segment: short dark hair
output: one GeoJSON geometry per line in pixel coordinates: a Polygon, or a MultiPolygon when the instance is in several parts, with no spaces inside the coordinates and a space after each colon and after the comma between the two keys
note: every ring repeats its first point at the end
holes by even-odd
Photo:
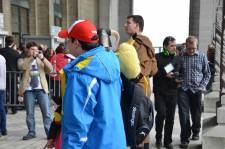
{"type": "Polygon", "coordinates": [[[139,24],[140,31],[142,32],[144,28],[144,20],[142,16],[140,15],[130,15],[126,17],[128,18],[126,19],[128,19],[132,18],[135,23],[139,24]]]}
{"type": "MultiPolygon", "coordinates": [[[[92,49],[97,47],[98,45],[99,47],[99,42],[95,43],[91,43],[85,42],[78,40],[81,45],[82,49],[85,49],[83,50],[88,51],[92,49]]],[[[96,36],[92,37],[93,39],[97,40],[99,38],[97,34],[96,36]]],[[[71,38],[72,43],[76,40],[73,38],[71,38]]]]}
{"type": "Polygon", "coordinates": [[[14,37],[12,36],[6,36],[5,41],[6,46],[9,46],[13,44],[14,42],[14,37]]]}
{"type": "Polygon", "coordinates": [[[171,42],[172,42],[176,40],[175,38],[171,36],[167,36],[164,40],[163,42],[163,46],[168,46],[170,41],[171,42]]]}
{"type": "Polygon", "coordinates": [[[64,53],[65,51],[64,46],[59,44],[55,51],[57,55],[59,53],[64,53]]]}
{"type": "Polygon", "coordinates": [[[29,49],[32,47],[34,47],[34,46],[39,48],[38,44],[35,42],[30,42],[26,44],[26,48],[29,49]]]}

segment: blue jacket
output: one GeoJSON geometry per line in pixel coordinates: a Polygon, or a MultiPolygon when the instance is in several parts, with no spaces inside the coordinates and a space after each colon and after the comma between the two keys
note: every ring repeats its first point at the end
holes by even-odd
{"type": "Polygon", "coordinates": [[[86,52],[64,67],[64,71],[66,76],[66,85],[63,106],[62,129],[62,149],[67,149],[126,149],[126,143],[124,127],[122,117],[121,106],[120,108],[121,89],[120,68],[118,59],[112,51],[107,51],[101,46],[86,52]]]}

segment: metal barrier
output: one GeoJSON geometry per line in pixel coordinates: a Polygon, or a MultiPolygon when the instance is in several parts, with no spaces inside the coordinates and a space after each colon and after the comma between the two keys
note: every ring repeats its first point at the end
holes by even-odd
{"type": "MultiPolygon", "coordinates": [[[[6,83],[6,97],[4,102],[6,107],[24,106],[24,104],[23,103],[19,103],[18,98],[18,94],[19,84],[22,79],[22,72],[20,71],[7,71],[6,78],[7,76],[6,83]]],[[[56,73],[49,73],[51,74],[47,74],[46,77],[48,83],[49,91],[49,96],[50,98],[53,96],[60,96],[60,90],[61,84],[59,80],[53,79],[58,76],[57,75],[56,73]]],[[[162,47],[154,47],[156,51],[155,52],[157,53],[162,52],[162,47]]]]}
{"type": "MultiPolygon", "coordinates": [[[[18,71],[7,71],[6,76],[6,91],[4,105],[7,107],[17,107],[24,106],[24,103],[20,103],[18,100],[18,94],[19,84],[22,79],[22,72],[18,71]]],[[[60,88],[61,84],[59,80],[56,80],[53,78],[57,76],[57,74],[53,73],[49,73],[51,74],[47,74],[46,77],[48,83],[49,91],[49,97],[56,96],[60,96],[60,88]]]]}
{"type": "Polygon", "coordinates": [[[7,71],[6,76],[6,87],[5,102],[4,101],[5,105],[5,106],[9,107],[18,106],[23,106],[23,104],[19,103],[17,99],[18,99],[18,81],[19,83],[22,75],[22,73],[21,72],[13,71],[7,71]]]}
{"type": "Polygon", "coordinates": [[[221,98],[225,93],[224,87],[225,81],[224,75],[225,75],[225,40],[224,36],[225,24],[225,3],[223,2],[224,3],[219,3],[221,4],[217,7],[216,14],[215,30],[214,37],[213,39],[216,50],[216,64],[219,65],[220,69],[220,73],[219,71],[220,77],[220,87],[219,96],[219,100],[217,103],[217,107],[220,107],[221,105],[221,98]]]}

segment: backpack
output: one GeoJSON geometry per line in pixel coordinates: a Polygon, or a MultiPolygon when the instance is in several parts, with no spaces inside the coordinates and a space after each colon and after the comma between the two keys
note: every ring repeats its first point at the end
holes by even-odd
{"type": "Polygon", "coordinates": [[[127,145],[133,147],[138,146],[138,144],[142,143],[152,129],[154,121],[154,114],[153,105],[149,97],[145,96],[143,89],[143,88],[136,83],[127,79],[122,73],[121,76],[123,82],[122,99],[121,104],[125,129],[127,145]]]}

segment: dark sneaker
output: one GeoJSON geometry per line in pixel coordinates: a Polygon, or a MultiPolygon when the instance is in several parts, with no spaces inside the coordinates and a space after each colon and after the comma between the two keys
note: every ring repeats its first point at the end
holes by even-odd
{"type": "Polygon", "coordinates": [[[156,140],[156,146],[158,149],[162,147],[162,141],[160,140],[156,140]]]}
{"type": "Polygon", "coordinates": [[[36,137],[35,135],[27,134],[25,137],[24,135],[22,139],[24,140],[28,140],[32,139],[36,137]]]}
{"type": "Polygon", "coordinates": [[[164,144],[164,147],[168,149],[173,149],[173,144],[171,143],[169,144],[164,144]]]}
{"type": "Polygon", "coordinates": [[[184,148],[184,149],[188,148],[188,142],[181,142],[180,147],[180,148],[184,148]]]}
{"type": "Polygon", "coordinates": [[[195,140],[193,141],[199,140],[199,134],[193,134],[192,137],[191,141],[192,140],[195,140]]]}
{"type": "Polygon", "coordinates": [[[7,135],[7,130],[3,131],[2,130],[2,135],[5,136],[7,135]]]}

